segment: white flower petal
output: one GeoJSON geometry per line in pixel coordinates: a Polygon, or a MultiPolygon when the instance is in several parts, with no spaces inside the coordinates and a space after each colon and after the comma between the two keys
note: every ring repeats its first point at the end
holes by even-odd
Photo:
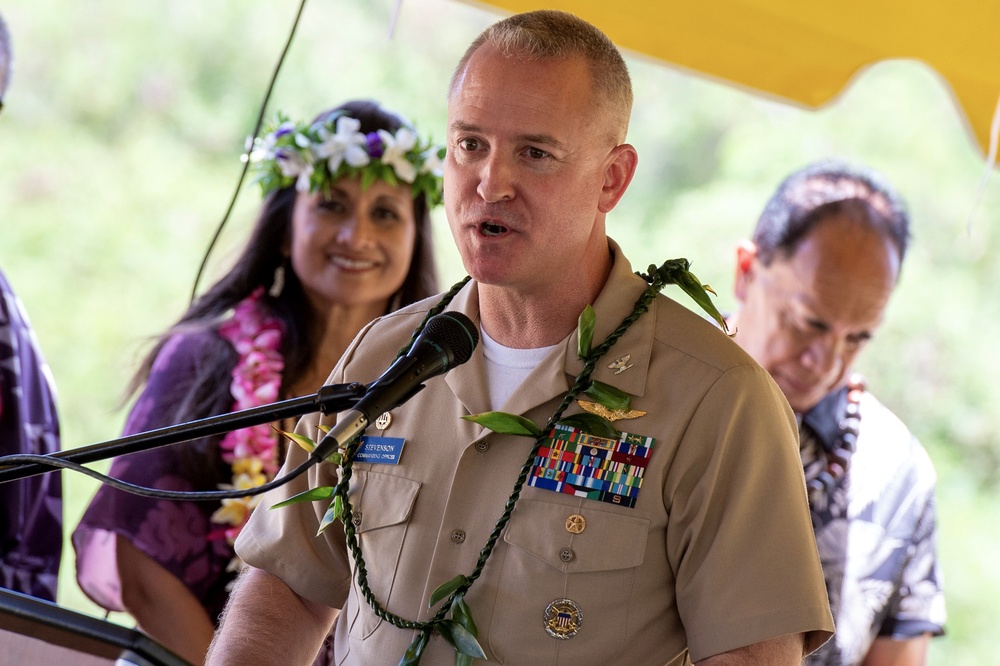
{"type": "Polygon", "coordinates": [[[416,169],[413,164],[408,161],[404,158],[401,158],[393,161],[392,166],[398,178],[407,183],[412,183],[416,176],[416,169]]]}
{"type": "Polygon", "coordinates": [[[370,158],[365,149],[357,145],[351,145],[346,148],[346,153],[345,158],[348,164],[353,167],[364,167],[370,163],[370,158]]]}
{"type": "Polygon", "coordinates": [[[336,126],[336,135],[345,135],[358,133],[361,125],[359,120],[346,116],[342,116],[337,119],[336,126]]]}

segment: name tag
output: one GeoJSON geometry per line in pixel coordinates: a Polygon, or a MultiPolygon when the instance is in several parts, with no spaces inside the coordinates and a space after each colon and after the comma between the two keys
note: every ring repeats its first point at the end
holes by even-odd
{"type": "Polygon", "coordinates": [[[405,442],[403,438],[375,436],[366,436],[361,437],[361,443],[354,457],[354,462],[397,465],[405,442]]]}

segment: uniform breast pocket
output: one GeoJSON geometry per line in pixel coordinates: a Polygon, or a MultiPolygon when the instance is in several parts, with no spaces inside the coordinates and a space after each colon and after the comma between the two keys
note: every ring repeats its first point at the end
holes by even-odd
{"type": "Polygon", "coordinates": [[[638,591],[635,587],[637,569],[643,562],[650,525],[649,519],[601,509],[592,502],[573,504],[522,498],[504,535],[506,544],[490,635],[490,646],[502,664],[612,664],[623,649],[631,602],[638,591]]]}
{"type": "MultiPolygon", "coordinates": [[[[390,601],[398,567],[399,559],[409,520],[421,483],[410,479],[366,470],[355,470],[350,498],[353,508],[352,520],[368,573],[368,583],[376,599],[385,607],[390,601]]],[[[358,592],[352,600],[357,604],[350,631],[355,637],[366,638],[375,630],[381,621],[369,608],[358,592]]]]}

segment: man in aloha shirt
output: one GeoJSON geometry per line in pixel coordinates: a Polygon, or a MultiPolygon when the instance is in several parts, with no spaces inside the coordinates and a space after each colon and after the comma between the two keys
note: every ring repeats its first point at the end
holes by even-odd
{"type": "Polygon", "coordinates": [[[738,249],[735,292],[739,306],[729,323],[737,341],[772,375],[796,413],[800,427],[800,451],[810,495],[811,513],[837,631],[833,639],[806,660],[811,666],[886,663],[908,666],[926,663],[929,637],[943,634],[945,614],[941,574],[936,554],[935,471],[926,451],[898,418],[866,391],[863,379],[851,375],[852,363],[881,322],[889,298],[896,285],[909,236],[907,213],[895,192],[867,169],[836,162],[819,162],[789,175],[766,206],[753,236],[738,249]]]}

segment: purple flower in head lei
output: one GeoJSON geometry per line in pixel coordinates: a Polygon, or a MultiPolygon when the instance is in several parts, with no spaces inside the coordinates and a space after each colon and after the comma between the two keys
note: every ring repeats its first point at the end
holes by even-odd
{"type": "Polygon", "coordinates": [[[371,132],[366,135],[367,143],[367,151],[370,157],[375,158],[381,158],[383,154],[383,144],[377,132],[371,132]]]}
{"type": "Polygon", "coordinates": [[[405,125],[393,133],[383,130],[365,134],[360,131],[360,122],[343,112],[335,112],[312,124],[294,123],[280,114],[268,133],[253,140],[249,154],[244,155],[256,173],[256,180],[265,195],[272,191],[294,185],[299,192],[315,192],[344,177],[360,177],[363,188],[379,180],[395,185],[406,184],[411,185],[414,196],[425,194],[429,207],[439,205],[444,200],[442,186],[444,147],[420,138],[413,128],[405,125]]]}

